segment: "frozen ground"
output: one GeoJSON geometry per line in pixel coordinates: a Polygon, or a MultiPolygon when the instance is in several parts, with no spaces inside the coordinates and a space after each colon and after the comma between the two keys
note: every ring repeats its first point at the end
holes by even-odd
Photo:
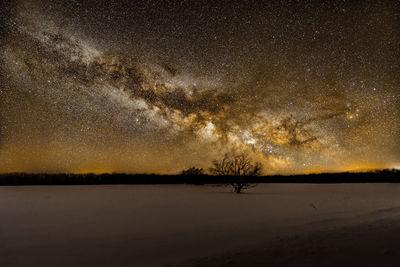
{"type": "MultiPolygon", "coordinates": [[[[241,265],[245,262],[256,265],[257,261],[249,262],[249,258],[272,257],[274,252],[263,252],[271,246],[280,247],[284,241],[287,253],[306,253],[300,250],[294,252],[286,247],[300,245],[291,241],[300,235],[301,244],[326,243],[325,234],[340,243],[352,243],[343,236],[359,231],[379,231],[383,227],[387,236],[392,236],[391,229],[399,235],[400,226],[400,184],[334,184],[328,185],[306,184],[262,184],[241,195],[230,193],[229,188],[212,186],[170,185],[49,186],[0,187],[0,266],[163,266],[167,264],[208,265],[224,263],[241,265]],[[244,256],[225,256],[231,251],[254,251],[244,256]],[[200,259],[213,255],[222,255],[206,260],[200,259]],[[302,236],[313,237],[311,242],[305,240],[302,236]],[[332,232],[332,229],[342,229],[342,232],[332,232]]],[[[394,254],[391,250],[385,250],[383,254],[394,254]]],[[[364,238],[366,243],[373,241],[364,238]]]]}

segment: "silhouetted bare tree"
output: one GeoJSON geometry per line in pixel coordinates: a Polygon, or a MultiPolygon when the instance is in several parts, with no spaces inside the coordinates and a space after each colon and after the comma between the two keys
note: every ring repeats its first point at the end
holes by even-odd
{"type": "Polygon", "coordinates": [[[226,176],[230,176],[234,179],[228,184],[231,185],[236,193],[241,193],[241,191],[255,186],[256,185],[248,183],[248,178],[252,176],[257,176],[261,174],[261,169],[262,165],[258,162],[252,162],[248,154],[244,153],[237,154],[233,153],[229,153],[224,156],[222,160],[213,160],[213,167],[209,169],[213,175],[226,176]]]}

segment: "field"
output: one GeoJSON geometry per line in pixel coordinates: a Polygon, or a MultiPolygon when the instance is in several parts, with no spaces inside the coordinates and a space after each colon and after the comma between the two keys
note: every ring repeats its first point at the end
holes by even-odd
{"type": "MultiPolygon", "coordinates": [[[[277,262],[283,265],[295,265],[291,259],[303,259],[306,255],[315,257],[320,253],[327,257],[340,259],[340,249],[346,245],[356,243],[360,249],[373,250],[375,245],[374,238],[380,238],[378,256],[391,261],[400,259],[395,248],[400,247],[393,233],[399,233],[400,199],[400,184],[381,184],[364,183],[360,184],[261,184],[242,194],[233,194],[228,187],[213,185],[86,185],[64,186],[0,186],[0,266],[119,266],[212,265],[230,264],[240,266],[246,262],[253,266],[277,262]],[[327,250],[331,246],[339,251],[327,250]],[[358,243],[363,237],[365,242],[358,243]],[[331,236],[329,240],[324,235],[331,236]]],[[[357,261],[372,255],[368,254],[351,257],[357,261]]]]}

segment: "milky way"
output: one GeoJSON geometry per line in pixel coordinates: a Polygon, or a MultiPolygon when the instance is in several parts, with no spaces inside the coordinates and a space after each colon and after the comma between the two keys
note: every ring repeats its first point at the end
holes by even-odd
{"type": "Polygon", "coordinates": [[[120,1],[116,2],[34,1],[14,1],[2,7],[0,99],[0,171],[65,172],[138,172],[173,173],[194,165],[207,168],[213,160],[230,151],[244,151],[263,164],[263,173],[295,173],[400,167],[400,71],[400,22],[398,1],[359,1],[330,1],[324,4],[311,1],[278,1],[260,5],[250,1],[209,4],[198,1],[120,1]]]}

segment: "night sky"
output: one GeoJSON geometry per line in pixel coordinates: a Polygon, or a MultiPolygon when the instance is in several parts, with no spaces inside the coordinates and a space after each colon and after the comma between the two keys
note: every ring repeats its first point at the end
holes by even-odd
{"type": "Polygon", "coordinates": [[[0,72],[0,172],[125,172],[176,173],[193,165],[208,168],[213,160],[230,151],[247,152],[255,160],[263,162],[263,173],[302,173],[400,167],[400,1],[160,1],[40,1],[10,1],[1,7],[0,72]]]}

